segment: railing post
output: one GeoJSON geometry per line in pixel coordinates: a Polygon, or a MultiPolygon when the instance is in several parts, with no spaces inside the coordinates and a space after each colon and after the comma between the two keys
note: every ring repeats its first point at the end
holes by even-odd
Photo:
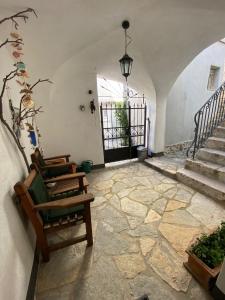
{"type": "Polygon", "coordinates": [[[102,134],[102,138],[103,150],[104,158],[105,156],[105,143],[104,134],[104,130],[103,115],[103,107],[101,102],[100,108],[101,122],[102,134]]]}
{"type": "Polygon", "coordinates": [[[197,145],[198,135],[199,127],[200,113],[198,115],[198,119],[196,125],[195,131],[194,144],[193,154],[192,158],[194,159],[195,157],[197,145]]]}
{"type": "Polygon", "coordinates": [[[147,107],[145,103],[144,110],[144,148],[146,145],[146,113],[147,107]]]}
{"type": "Polygon", "coordinates": [[[131,140],[131,110],[130,103],[128,103],[128,120],[129,134],[129,151],[130,159],[132,158],[131,147],[131,143],[132,145],[131,140]]]}

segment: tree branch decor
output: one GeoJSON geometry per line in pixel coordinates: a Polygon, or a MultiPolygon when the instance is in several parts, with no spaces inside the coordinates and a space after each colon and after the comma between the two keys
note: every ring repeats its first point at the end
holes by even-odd
{"type": "Polygon", "coordinates": [[[18,29],[19,25],[17,21],[17,19],[21,19],[22,18],[26,24],[27,20],[28,22],[29,17],[29,13],[33,13],[37,18],[37,15],[34,9],[30,8],[28,8],[15,14],[9,17],[3,18],[4,19],[0,20],[0,24],[1,24],[7,21],[11,20],[13,22],[15,29],[18,29]]]}
{"type": "MultiPolygon", "coordinates": [[[[34,88],[41,83],[45,82],[52,83],[49,79],[38,79],[35,83],[31,84],[27,83],[26,79],[28,75],[25,68],[25,64],[21,61],[20,57],[24,54],[20,51],[22,50],[23,40],[17,32],[11,32],[11,39],[7,38],[1,45],[0,43],[0,48],[8,44],[14,48],[14,50],[12,54],[15,60],[15,69],[8,73],[3,79],[3,83],[2,88],[0,94],[0,121],[6,128],[16,144],[23,158],[27,168],[28,172],[30,171],[29,163],[24,150],[24,147],[21,145],[20,138],[15,132],[14,128],[12,128],[4,116],[3,102],[4,100],[6,89],[8,88],[8,84],[11,80],[16,79],[16,81],[22,88],[20,92],[22,94],[20,100],[19,109],[14,121],[16,121],[18,128],[21,128],[23,121],[28,118],[32,118],[42,111],[42,107],[35,108],[35,104],[31,97],[34,88]]],[[[21,19],[26,23],[28,20],[31,13],[37,17],[36,12],[32,8],[28,8],[9,17],[0,20],[0,24],[11,20],[16,30],[18,29],[19,25],[18,21],[21,19]]],[[[9,103],[13,109],[11,99],[10,98],[9,103]]],[[[28,126],[31,124],[27,124],[28,126]]]]}
{"type": "MultiPolygon", "coordinates": [[[[12,21],[13,24],[15,29],[17,30],[19,26],[19,24],[17,21],[17,19],[23,19],[25,23],[28,21],[29,17],[29,13],[33,13],[37,18],[37,15],[34,9],[30,8],[27,8],[27,9],[17,13],[9,17],[4,18],[1,20],[0,21],[0,25],[5,22],[8,21],[12,21]]],[[[11,36],[17,39],[13,40],[9,40],[8,37],[1,45],[0,43],[0,48],[10,43],[23,44],[22,39],[15,37],[17,36],[11,36]]]]}

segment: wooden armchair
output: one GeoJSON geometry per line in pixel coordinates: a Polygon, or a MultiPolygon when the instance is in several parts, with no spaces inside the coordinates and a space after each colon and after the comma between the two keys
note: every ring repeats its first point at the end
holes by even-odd
{"type": "MultiPolygon", "coordinates": [[[[82,190],[86,193],[87,193],[87,189],[89,185],[88,180],[87,182],[86,174],[82,172],[78,172],[80,173],[75,173],[63,175],[48,179],[44,179],[45,184],[47,184],[48,189],[51,196],[55,196],[54,195],[63,193],[68,192],[72,190],[78,190],[82,185],[82,190]],[[55,185],[51,186],[52,182],[55,185]]],[[[35,170],[42,175],[40,171],[35,163],[32,163],[30,167],[35,170]]]]}
{"type": "Polygon", "coordinates": [[[36,233],[37,240],[37,244],[41,251],[42,255],[44,261],[49,261],[49,252],[86,240],[87,240],[87,246],[91,246],[93,242],[91,220],[90,204],[94,199],[93,194],[82,194],[82,182],[80,179],[80,187],[78,191],[74,191],[74,196],[71,192],[66,195],[65,193],[56,195],[54,198],[49,194],[42,177],[34,168],[24,182],[18,182],[14,187],[16,194],[20,201],[21,205],[32,224],[36,233]],[[75,238],[54,244],[49,244],[47,238],[48,234],[77,224],[83,222],[86,224],[86,234],[75,238]]]}
{"type": "Polygon", "coordinates": [[[34,152],[31,156],[32,163],[35,163],[43,177],[46,178],[50,178],[54,177],[71,173],[75,173],[77,165],[73,162],[69,162],[69,156],[71,155],[64,155],[52,157],[44,159],[41,154],[38,148],[36,148],[34,152]]]}
{"type": "Polygon", "coordinates": [[[35,151],[38,152],[42,159],[44,160],[45,164],[59,164],[69,162],[69,157],[72,155],[68,154],[65,154],[52,157],[44,158],[38,147],[36,147],[35,151]]]}

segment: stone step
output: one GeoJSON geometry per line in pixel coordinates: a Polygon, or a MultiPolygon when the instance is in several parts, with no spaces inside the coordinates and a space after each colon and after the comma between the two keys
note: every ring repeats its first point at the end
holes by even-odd
{"type": "Polygon", "coordinates": [[[186,185],[191,187],[208,196],[216,200],[225,201],[225,187],[224,183],[218,181],[207,177],[203,175],[187,169],[181,169],[177,171],[177,179],[186,185]]]}
{"type": "Polygon", "coordinates": [[[220,150],[225,151],[225,138],[223,138],[212,136],[214,137],[209,137],[206,143],[206,147],[208,148],[220,150]]]}
{"type": "Polygon", "coordinates": [[[166,162],[159,157],[160,158],[151,158],[145,159],[145,164],[155,170],[163,174],[164,175],[169,177],[173,179],[176,179],[176,171],[177,169],[175,165],[167,165],[170,163],[166,162]]]}
{"type": "Polygon", "coordinates": [[[217,126],[219,127],[215,128],[214,132],[213,130],[213,135],[217,137],[224,138],[225,138],[225,127],[221,126],[217,126]]]}
{"type": "Polygon", "coordinates": [[[188,159],[187,159],[185,164],[185,168],[206,176],[220,181],[225,183],[225,167],[217,164],[206,161],[200,160],[194,159],[196,160],[188,159]]]}
{"type": "Polygon", "coordinates": [[[221,164],[219,165],[225,166],[225,153],[224,151],[208,148],[202,148],[197,152],[196,157],[197,159],[205,161],[208,161],[217,164],[221,164]]]}

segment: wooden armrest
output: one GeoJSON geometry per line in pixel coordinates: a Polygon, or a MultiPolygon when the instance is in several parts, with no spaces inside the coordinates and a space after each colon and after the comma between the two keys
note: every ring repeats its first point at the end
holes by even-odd
{"type": "Polygon", "coordinates": [[[50,160],[64,158],[68,158],[72,155],[68,154],[64,154],[66,155],[60,155],[52,157],[44,158],[44,160],[50,160]]]}
{"type": "Polygon", "coordinates": [[[62,208],[67,208],[77,206],[84,204],[84,205],[93,201],[94,201],[94,197],[93,194],[84,194],[76,196],[58,200],[46,202],[47,203],[39,204],[34,206],[34,210],[44,210],[62,208]]]}
{"type": "Polygon", "coordinates": [[[43,165],[42,169],[48,169],[52,168],[52,169],[60,167],[71,166],[75,166],[77,165],[73,162],[69,162],[67,163],[63,163],[55,164],[44,166],[43,165]]]}
{"type": "Polygon", "coordinates": [[[71,179],[77,179],[85,177],[86,174],[83,172],[78,172],[80,173],[75,173],[63,175],[57,176],[57,177],[45,180],[43,181],[47,184],[48,183],[52,183],[66,180],[71,179]]]}
{"type": "Polygon", "coordinates": [[[45,160],[45,164],[47,165],[60,164],[65,163],[65,159],[63,158],[59,158],[59,159],[45,160]]]}

